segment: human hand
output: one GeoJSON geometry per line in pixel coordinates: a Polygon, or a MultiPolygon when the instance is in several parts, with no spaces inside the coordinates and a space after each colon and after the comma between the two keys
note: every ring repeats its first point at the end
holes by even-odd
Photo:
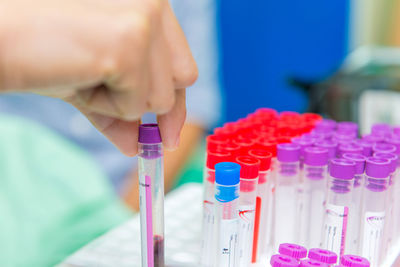
{"type": "Polygon", "coordinates": [[[0,15],[2,22],[0,26],[0,90],[4,92],[32,92],[64,99],[76,107],[106,136],[126,155],[135,155],[137,150],[138,128],[140,116],[145,112],[157,112],[163,142],[167,148],[173,148],[177,146],[180,131],[185,119],[185,88],[193,83],[197,76],[197,68],[181,29],[166,0],[42,0],[33,2],[29,0],[14,0],[0,6],[0,15]]]}

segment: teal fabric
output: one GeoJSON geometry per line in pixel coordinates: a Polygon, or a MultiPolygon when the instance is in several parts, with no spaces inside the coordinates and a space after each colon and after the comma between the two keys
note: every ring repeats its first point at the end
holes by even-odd
{"type": "Polygon", "coordinates": [[[36,267],[53,266],[78,249],[103,233],[128,219],[132,215],[113,192],[105,177],[90,157],[78,147],[45,128],[16,117],[0,116],[0,266],[25,266],[36,267]]]}

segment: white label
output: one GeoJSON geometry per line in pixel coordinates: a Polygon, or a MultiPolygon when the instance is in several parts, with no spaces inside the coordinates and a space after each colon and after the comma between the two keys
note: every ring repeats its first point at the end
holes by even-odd
{"type": "Polygon", "coordinates": [[[329,204],[326,205],[326,210],[324,228],[324,237],[323,248],[330,250],[341,256],[344,254],[346,233],[347,231],[348,211],[348,207],[344,206],[340,206],[329,204]]]}
{"type": "Polygon", "coordinates": [[[239,208],[239,229],[238,233],[239,255],[239,266],[248,266],[251,262],[252,248],[254,232],[254,227],[255,205],[240,205],[239,208]]]}
{"type": "Polygon", "coordinates": [[[376,266],[379,262],[379,257],[383,234],[384,225],[385,217],[385,212],[366,212],[363,221],[364,228],[363,233],[362,256],[367,258],[370,262],[372,266],[376,266]]]}
{"type": "Polygon", "coordinates": [[[212,260],[213,260],[212,254],[213,255],[214,250],[213,245],[215,243],[213,230],[214,230],[214,218],[215,220],[214,211],[214,203],[210,201],[206,200],[204,200],[203,205],[203,222],[202,245],[202,255],[201,260],[204,266],[212,266],[213,264],[212,260]]]}
{"type": "Polygon", "coordinates": [[[219,261],[217,266],[232,267],[236,266],[235,261],[237,242],[238,219],[233,219],[229,220],[221,220],[219,232],[219,255],[218,259],[219,261]]]}

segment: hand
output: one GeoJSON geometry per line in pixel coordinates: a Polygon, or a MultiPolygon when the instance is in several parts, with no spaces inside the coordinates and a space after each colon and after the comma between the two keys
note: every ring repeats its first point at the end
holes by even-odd
{"type": "Polygon", "coordinates": [[[24,0],[10,0],[0,6],[0,90],[7,92],[31,92],[60,98],[72,104],[87,116],[91,122],[125,154],[133,156],[137,152],[138,127],[140,116],[145,112],[154,112],[158,114],[160,128],[164,144],[168,148],[175,148],[179,141],[179,134],[185,119],[185,88],[193,83],[197,77],[197,68],[181,29],[167,1],[163,0],[43,0],[36,1],[24,0]]]}

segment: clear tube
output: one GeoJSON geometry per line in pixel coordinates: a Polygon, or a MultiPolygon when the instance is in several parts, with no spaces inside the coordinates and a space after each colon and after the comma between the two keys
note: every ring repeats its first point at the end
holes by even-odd
{"type": "Polygon", "coordinates": [[[203,199],[203,216],[201,250],[202,248],[201,257],[201,262],[202,266],[210,267],[214,265],[213,258],[214,260],[213,254],[215,241],[213,232],[214,230],[214,222],[215,218],[214,213],[214,192],[215,174],[215,170],[206,167],[204,173],[204,177],[203,182],[204,186],[203,199]]]}
{"type": "Polygon", "coordinates": [[[253,248],[252,263],[259,261],[259,258],[263,260],[267,258],[268,251],[270,244],[271,230],[272,218],[273,217],[269,216],[271,207],[269,202],[271,193],[271,187],[270,171],[259,171],[259,181],[257,191],[256,205],[255,224],[254,229],[253,248]]]}
{"type": "Polygon", "coordinates": [[[393,191],[394,199],[393,204],[394,202],[393,211],[393,217],[394,215],[393,223],[394,227],[393,234],[394,239],[393,244],[396,244],[400,242],[400,171],[399,167],[398,167],[395,173],[394,178],[394,186],[393,191]]]}
{"type": "Polygon", "coordinates": [[[389,184],[389,177],[385,178],[375,178],[366,176],[364,190],[363,201],[361,231],[360,239],[361,237],[359,254],[369,260],[371,264],[371,267],[376,267],[380,266],[383,256],[383,248],[385,219],[386,213],[387,196],[389,184]]]}
{"type": "Polygon", "coordinates": [[[333,177],[329,175],[328,182],[328,189],[326,199],[325,213],[322,242],[322,248],[335,252],[339,256],[344,255],[347,235],[348,217],[352,201],[352,195],[354,179],[341,179],[333,177]]]}
{"type": "Polygon", "coordinates": [[[321,247],[322,232],[325,210],[324,205],[327,183],[327,166],[312,166],[305,164],[304,167],[304,186],[303,209],[300,221],[302,226],[304,226],[305,233],[300,235],[303,237],[299,243],[307,247],[321,247]]]}
{"type": "Polygon", "coordinates": [[[275,191],[276,181],[277,167],[278,165],[276,156],[271,159],[270,176],[270,189],[268,199],[268,213],[267,215],[269,223],[267,224],[267,228],[266,230],[267,234],[266,239],[268,246],[267,244],[267,249],[269,254],[273,249],[275,236],[274,229],[275,229],[274,224],[275,204],[275,191]]]}
{"type": "Polygon", "coordinates": [[[161,143],[153,144],[145,144],[139,143],[138,145],[139,153],[138,158],[140,206],[142,257],[142,266],[155,267],[164,267],[164,182],[163,159],[163,149],[161,143]]]}
{"type": "MultiPolygon", "coordinates": [[[[215,267],[235,267],[239,266],[237,263],[237,256],[238,234],[239,217],[238,206],[238,198],[228,202],[215,201],[215,237],[217,238],[215,254],[215,267]]],[[[225,186],[219,185],[215,182],[215,191],[221,190],[218,187],[235,187],[235,190],[239,190],[239,184],[232,186],[225,186]]]]}
{"type": "Polygon", "coordinates": [[[359,226],[362,210],[362,200],[364,181],[364,174],[356,174],[354,179],[351,208],[352,212],[349,216],[348,237],[346,243],[346,249],[345,254],[352,254],[356,255],[358,252],[359,242],[360,224],[359,226]]]}
{"type": "Polygon", "coordinates": [[[258,177],[256,179],[250,179],[240,178],[239,210],[239,221],[238,244],[238,266],[248,266],[251,262],[253,241],[254,229],[255,210],[257,193],[258,177]]]}
{"type": "Polygon", "coordinates": [[[281,243],[297,243],[298,235],[298,219],[297,198],[299,179],[299,161],[295,162],[278,162],[278,169],[276,175],[275,197],[274,236],[274,246],[273,250],[276,251],[281,243]]]}

